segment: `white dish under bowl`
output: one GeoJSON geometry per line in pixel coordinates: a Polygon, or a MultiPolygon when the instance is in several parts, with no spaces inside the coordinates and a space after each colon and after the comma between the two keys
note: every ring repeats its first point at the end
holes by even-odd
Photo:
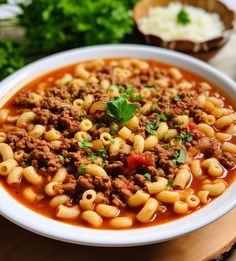
{"type": "MultiPolygon", "coordinates": [[[[63,223],[43,216],[32,211],[19,203],[13,198],[0,186],[0,196],[1,200],[0,209],[0,214],[20,226],[26,229],[44,236],[59,240],[78,244],[98,246],[131,246],[149,244],[157,242],[164,241],[177,237],[198,229],[212,222],[225,214],[234,207],[236,206],[236,181],[227,190],[224,194],[205,207],[187,216],[171,222],[157,226],[138,229],[124,230],[99,230],[79,227],[63,223]]],[[[18,89],[28,82],[42,74],[54,69],[85,60],[90,60],[100,58],[123,57],[133,57],[156,60],[164,63],[176,65],[187,69],[195,73],[204,77],[216,85],[232,98],[233,103],[236,99],[236,83],[222,73],[203,62],[186,55],[160,48],[135,45],[105,45],[101,46],[89,47],[71,50],[50,56],[35,62],[23,68],[1,82],[0,83],[0,103],[4,102],[18,89]]]]}

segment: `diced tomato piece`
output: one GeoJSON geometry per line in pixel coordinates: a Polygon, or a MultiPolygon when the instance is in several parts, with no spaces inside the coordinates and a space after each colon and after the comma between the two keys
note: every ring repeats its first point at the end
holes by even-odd
{"type": "Polygon", "coordinates": [[[153,165],[154,163],[153,156],[150,154],[132,154],[127,158],[128,170],[130,171],[134,170],[138,167],[147,166],[153,165]]]}
{"type": "Polygon", "coordinates": [[[193,122],[190,122],[188,125],[189,129],[192,131],[196,129],[197,128],[197,124],[193,122]]]}

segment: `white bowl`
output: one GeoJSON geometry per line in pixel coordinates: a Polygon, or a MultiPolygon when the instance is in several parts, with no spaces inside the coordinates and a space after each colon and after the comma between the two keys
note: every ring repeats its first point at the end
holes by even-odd
{"type": "MultiPolygon", "coordinates": [[[[212,222],[223,215],[236,206],[236,182],[227,189],[224,194],[205,207],[188,216],[179,219],[162,225],[130,230],[99,230],[79,227],[59,222],[48,218],[34,212],[19,203],[13,198],[1,187],[0,192],[1,203],[0,206],[0,212],[3,216],[26,229],[45,236],[59,240],[78,244],[98,246],[130,246],[148,244],[168,240],[185,234],[200,228],[212,222]]],[[[135,45],[105,45],[101,46],[76,49],[56,54],[40,60],[29,65],[18,71],[7,78],[0,83],[0,101],[5,102],[14,92],[32,79],[44,73],[57,68],[84,60],[90,60],[99,58],[114,57],[134,57],[157,60],[158,61],[183,67],[204,77],[218,86],[235,101],[236,97],[236,83],[223,74],[205,63],[186,55],[171,51],[154,47],[150,47],[135,45]]]]}

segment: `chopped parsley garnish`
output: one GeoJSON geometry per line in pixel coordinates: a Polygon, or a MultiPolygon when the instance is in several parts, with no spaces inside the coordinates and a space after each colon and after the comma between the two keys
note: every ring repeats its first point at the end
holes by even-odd
{"type": "Polygon", "coordinates": [[[107,157],[107,151],[105,150],[98,150],[97,152],[97,156],[102,158],[107,157]]]}
{"type": "Polygon", "coordinates": [[[80,175],[84,175],[86,171],[86,165],[84,164],[82,164],[80,165],[78,170],[80,175]]]}
{"type": "Polygon", "coordinates": [[[95,124],[96,128],[99,128],[103,126],[103,123],[99,122],[98,122],[96,123],[95,124]]]}
{"type": "Polygon", "coordinates": [[[119,88],[117,89],[121,92],[125,92],[126,88],[123,86],[111,85],[113,86],[117,88],[119,88]]]}
{"type": "Polygon", "coordinates": [[[163,143],[163,147],[166,149],[169,149],[170,148],[170,144],[168,143],[163,143]]]}
{"type": "Polygon", "coordinates": [[[147,181],[151,182],[151,174],[147,173],[146,173],[143,175],[147,181]]]}
{"type": "Polygon", "coordinates": [[[166,121],[168,120],[166,116],[165,116],[162,112],[159,116],[161,120],[166,121]]]}
{"type": "Polygon", "coordinates": [[[181,140],[182,140],[183,144],[187,144],[185,143],[192,141],[193,137],[192,133],[190,132],[188,132],[188,133],[184,135],[185,134],[180,134],[175,140],[175,142],[177,142],[181,140]]]}
{"type": "Polygon", "coordinates": [[[107,152],[104,148],[104,150],[98,150],[97,152],[93,152],[89,153],[89,156],[92,161],[93,161],[98,157],[102,158],[106,158],[107,156],[107,152]]]}
{"type": "Polygon", "coordinates": [[[177,95],[175,95],[173,99],[175,101],[173,102],[178,102],[180,99],[180,97],[177,93],[177,95]]]}
{"type": "Polygon", "coordinates": [[[113,142],[114,140],[114,138],[112,137],[108,139],[108,141],[113,142]]]}
{"type": "Polygon", "coordinates": [[[113,101],[111,101],[107,102],[107,115],[108,115],[116,119],[122,125],[129,121],[134,115],[135,110],[137,109],[137,106],[138,105],[129,103],[126,98],[122,97],[115,97],[113,101]]]}
{"type": "Polygon", "coordinates": [[[179,24],[186,25],[190,23],[191,21],[189,15],[184,7],[178,12],[176,19],[177,23],[179,24]]]}
{"type": "Polygon", "coordinates": [[[113,135],[117,134],[118,131],[117,130],[114,126],[114,123],[112,123],[109,128],[110,130],[111,135],[113,135]]]}
{"type": "Polygon", "coordinates": [[[160,123],[159,119],[154,120],[156,121],[150,122],[152,121],[147,121],[146,126],[146,128],[145,128],[148,133],[152,135],[156,135],[156,131],[160,124],[160,123]]]}
{"type": "Polygon", "coordinates": [[[140,101],[142,100],[142,96],[136,93],[134,89],[135,88],[130,87],[120,95],[124,96],[123,97],[133,101],[140,101]]]}
{"type": "Polygon", "coordinates": [[[179,152],[175,151],[173,153],[173,157],[176,158],[177,158],[179,154],[177,153],[179,152]]]}
{"type": "Polygon", "coordinates": [[[63,162],[64,162],[64,158],[65,159],[63,155],[60,155],[58,156],[60,161],[63,162]]]}
{"type": "Polygon", "coordinates": [[[92,145],[88,140],[86,137],[83,141],[79,141],[78,144],[81,149],[87,149],[92,147],[92,145]]]}
{"type": "Polygon", "coordinates": [[[96,153],[92,152],[90,154],[89,152],[89,156],[92,161],[94,161],[97,157],[96,153]]]}
{"type": "Polygon", "coordinates": [[[183,149],[181,149],[179,153],[177,151],[177,157],[173,155],[176,159],[172,160],[172,161],[176,166],[178,162],[179,165],[180,164],[185,163],[185,150],[183,149]]]}
{"type": "Polygon", "coordinates": [[[171,188],[173,185],[173,180],[168,180],[167,186],[171,188]]]}
{"type": "Polygon", "coordinates": [[[67,153],[63,152],[62,151],[61,155],[58,156],[59,160],[62,162],[64,162],[65,159],[70,157],[69,156],[67,153]]]}

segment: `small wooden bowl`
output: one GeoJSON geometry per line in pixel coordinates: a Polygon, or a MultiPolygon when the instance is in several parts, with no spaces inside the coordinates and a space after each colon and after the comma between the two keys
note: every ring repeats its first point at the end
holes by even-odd
{"type": "Polygon", "coordinates": [[[186,53],[199,58],[203,60],[207,60],[213,57],[227,42],[234,27],[234,12],[227,8],[228,7],[218,0],[212,0],[208,1],[204,0],[177,0],[179,2],[202,8],[209,12],[214,12],[219,14],[222,21],[223,21],[225,28],[224,32],[219,37],[206,41],[200,42],[196,42],[188,40],[184,40],[164,41],[161,37],[154,35],[147,35],[143,34],[139,27],[139,20],[144,17],[147,16],[150,8],[158,6],[168,6],[174,0],[140,0],[135,6],[133,12],[134,19],[140,33],[144,35],[147,43],[153,45],[170,49],[186,53]]]}

